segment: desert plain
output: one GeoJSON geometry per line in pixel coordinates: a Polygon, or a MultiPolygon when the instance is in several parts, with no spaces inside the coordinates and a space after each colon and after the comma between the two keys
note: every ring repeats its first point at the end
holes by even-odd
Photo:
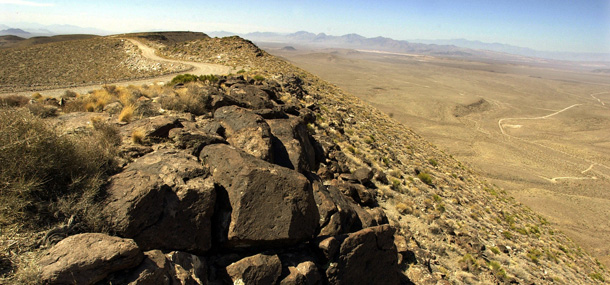
{"type": "Polygon", "coordinates": [[[261,44],[265,50],[290,62],[353,94],[417,132],[445,152],[464,162],[490,182],[502,188],[518,201],[540,214],[607,266],[610,266],[610,74],[594,72],[595,63],[571,66],[570,62],[554,62],[536,61],[509,62],[460,58],[452,58],[346,49],[313,49],[308,47],[284,48],[279,44],[261,44]]]}

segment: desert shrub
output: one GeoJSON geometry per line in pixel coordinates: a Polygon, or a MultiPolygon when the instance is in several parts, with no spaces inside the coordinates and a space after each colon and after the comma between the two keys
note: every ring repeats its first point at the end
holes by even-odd
{"type": "Polygon", "coordinates": [[[88,224],[95,224],[93,216],[100,214],[96,201],[100,196],[100,190],[105,176],[115,169],[114,158],[118,133],[109,126],[102,129],[93,129],[91,133],[78,136],[60,135],[42,119],[36,117],[22,109],[0,109],[0,182],[0,225],[18,224],[25,228],[34,228],[43,224],[51,224],[71,215],[77,215],[88,224]]]}
{"type": "Polygon", "coordinates": [[[143,144],[143,142],[145,135],[144,131],[140,130],[141,129],[137,129],[133,131],[131,135],[132,141],[133,143],[138,144],[143,144]]]}
{"type": "Polygon", "coordinates": [[[501,280],[506,280],[507,278],[508,277],[506,272],[502,267],[497,261],[490,261],[489,264],[490,269],[491,269],[496,276],[497,277],[501,280]]]}
{"type": "Polygon", "coordinates": [[[75,92],[70,90],[66,90],[62,96],[62,98],[66,99],[67,98],[74,98],[78,97],[78,94],[75,92]]]}
{"type": "Polygon", "coordinates": [[[171,80],[170,84],[185,84],[190,82],[194,82],[198,80],[198,78],[196,75],[190,74],[181,74],[176,76],[171,80]]]}
{"type": "Polygon", "coordinates": [[[527,254],[527,255],[535,264],[539,263],[539,258],[542,254],[542,252],[540,250],[536,249],[530,249],[527,254]]]}
{"type": "Polygon", "coordinates": [[[395,191],[399,191],[401,188],[401,181],[397,179],[393,178],[391,180],[392,185],[391,183],[391,189],[395,191]]]}
{"type": "Polygon", "coordinates": [[[213,83],[219,81],[219,78],[216,76],[212,74],[208,75],[203,75],[199,76],[198,80],[204,82],[208,81],[213,83]]]}
{"type": "Polygon", "coordinates": [[[598,272],[593,273],[589,274],[589,277],[593,279],[601,282],[605,282],[605,280],[602,274],[598,272]]]}
{"type": "Polygon", "coordinates": [[[35,104],[31,104],[27,105],[27,109],[31,112],[30,113],[38,117],[45,118],[52,117],[57,115],[57,108],[53,106],[50,106],[44,105],[40,103],[33,103],[35,104]]]}
{"type": "Polygon", "coordinates": [[[431,185],[432,185],[432,179],[430,175],[424,172],[420,172],[417,176],[420,180],[426,184],[431,185]]]}
{"type": "Polygon", "coordinates": [[[25,96],[15,95],[11,95],[4,97],[0,97],[0,107],[21,107],[27,105],[30,99],[25,96]]]}
{"type": "Polygon", "coordinates": [[[189,84],[184,90],[184,88],[170,94],[161,96],[158,101],[163,109],[172,110],[183,112],[188,112],[198,116],[208,112],[208,106],[211,99],[201,88],[201,87],[194,84],[189,84]]]}
{"type": "Polygon", "coordinates": [[[240,69],[239,72],[238,70],[236,74],[241,74],[246,73],[246,70],[244,69],[240,69]]]}
{"type": "Polygon", "coordinates": [[[254,80],[259,81],[264,81],[265,79],[266,78],[261,75],[255,75],[253,78],[254,80]]]}
{"type": "Polygon", "coordinates": [[[432,158],[427,161],[431,164],[431,165],[435,167],[438,166],[438,162],[434,159],[432,158]]]}

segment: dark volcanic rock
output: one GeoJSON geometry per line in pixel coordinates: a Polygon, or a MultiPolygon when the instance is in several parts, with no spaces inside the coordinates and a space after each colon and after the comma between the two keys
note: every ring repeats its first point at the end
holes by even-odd
{"type": "Polygon", "coordinates": [[[194,255],[188,253],[175,251],[165,254],[159,250],[152,250],[145,253],[144,261],[136,268],[126,273],[111,277],[108,283],[113,284],[185,284],[206,284],[207,280],[207,267],[205,261],[194,255]]]}
{"type": "Polygon", "coordinates": [[[202,131],[196,129],[176,128],[178,129],[172,129],[169,133],[169,138],[173,140],[177,148],[185,149],[189,150],[189,153],[194,156],[199,156],[201,149],[207,145],[219,143],[227,143],[222,137],[214,133],[210,133],[202,131]]]}
{"type": "Polygon", "coordinates": [[[232,145],[258,158],[268,161],[272,161],[272,134],[269,126],[262,117],[249,110],[235,106],[228,106],[218,109],[214,114],[215,119],[219,120],[221,124],[225,129],[224,134],[227,141],[232,145]]]}
{"type": "Polygon", "coordinates": [[[307,171],[317,171],[316,153],[312,143],[313,138],[309,135],[307,127],[303,120],[297,117],[291,117],[287,119],[266,120],[271,128],[271,132],[279,141],[274,144],[274,160],[276,164],[296,170],[300,172],[307,171]]]}
{"type": "Polygon", "coordinates": [[[354,202],[343,195],[337,187],[322,185],[320,181],[313,182],[314,196],[318,207],[320,218],[320,225],[321,229],[319,234],[320,236],[335,235],[354,232],[366,227],[377,225],[376,221],[369,213],[354,202]]]}
{"type": "Polygon", "coordinates": [[[240,106],[243,106],[252,109],[258,109],[273,108],[275,104],[271,99],[276,99],[270,96],[271,92],[266,92],[262,90],[256,86],[250,85],[237,84],[230,87],[229,91],[229,95],[237,101],[238,101],[240,106]]]}
{"type": "Polygon", "coordinates": [[[180,151],[172,150],[161,150],[142,157],[129,165],[125,171],[112,177],[108,189],[107,205],[105,209],[105,214],[114,230],[121,236],[132,238],[144,249],[160,249],[202,252],[207,251],[211,245],[211,217],[213,213],[216,197],[213,184],[210,179],[205,179],[206,171],[196,158],[180,151]]]}
{"type": "Polygon", "coordinates": [[[121,135],[123,136],[123,140],[127,141],[131,140],[132,135],[135,131],[139,131],[144,134],[143,141],[146,143],[150,143],[159,142],[168,136],[171,129],[183,127],[179,118],[166,116],[157,116],[155,117],[150,117],[135,121],[126,125],[121,128],[121,135]]]}
{"type": "Polygon", "coordinates": [[[250,284],[254,285],[258,284],[262,285],[269,284],[276,284],[277,280],[281,274],[282,270],[282,263],[277,255],[270,256],[268,255],[258,254],[253,256],[245,258],[226,267],[226,270],[233,282],[233,284],[250,284]]]}
{"type": "Polygon", "coordinates": [[[393,239],[394,229],[388,225],[384,225],[365,229],[351,234],[342,242],[338,256],[326,271],[330,284],[400,284],[400,275],[397,260],[397,251],[393,239]]]}
{"type": "Polygon", "coordinates": [[[119,238],[97,233],[87,233],[71,236],[63,240],[51,248],[48,254],[39,261],[39,265],[41,268],[41,277],[45,284],[93,284],[107,277],[107,275],[113,272],[135,267],[141,262],[144,256],[141,251],[133,240],[119,238]]]}
{"type": "Polygon", "coordinates": [[[201,160],[209,166],[213,176],[214,182],[226,191],[230,206],[227,210],[227,216],[221,223],[222,230],[227,232],[228,246],[243,247],[261,245],[277,247],[296,243],[313,237],[318,225],[318,213],[310,184],[304,176],[295,171],[266,162],[228,145],[216,144],[205,147],[201,153],[201,160]],[[228,215],[230,210],[230,219],[228,215]]]}
{"type": "Polygon", "coordinates": [[[322,284],[322,278],[315,263],[311,261],[307,261],[300,263],[296,266],[288,266],[289,275],[280,281],[279,285],[311,285],[322,284]]]}

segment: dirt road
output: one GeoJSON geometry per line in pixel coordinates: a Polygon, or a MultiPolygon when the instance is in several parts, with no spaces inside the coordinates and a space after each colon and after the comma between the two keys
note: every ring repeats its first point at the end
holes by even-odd
{"type": "MultiPolygon", "coordinates": [[[[233,71],[233,68],[226,66],[215,64],[175,60],[163,58],[156,55],[154,49],[138,41],[131,39],[127,39],[142,51],[142,56],[153,61],[168,63],[181,64],[192,66],[192,69],[188,70],[188,73],[197,75],[218,74],[227,74],[233,71]]],[[[82,94],[87,93],[90,91],[102,88],[104,84],[94,84],[90,85],[75,87],[67,87],[36,91],[11,92],[7,93],[0,93],[0,96],[17,94],[16,95],[30,96],[33,93],[39,93],[45,96],[54,97],[58,97],[64,94],[67,89],[82,94]]],[[[145,79],[131,80],[107,83],[118,86],[139,85],[170,81],[177,74],[170,74],[145,79]]]]}

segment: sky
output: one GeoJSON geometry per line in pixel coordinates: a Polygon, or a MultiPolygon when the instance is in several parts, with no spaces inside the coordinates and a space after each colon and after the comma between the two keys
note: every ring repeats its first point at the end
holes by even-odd
{"type": "Polygon", "coordinates": [[[400,40],[427,39],[454,39],[461,38],[491,43],[503,43],[545,51],[594,52],[610,53],[610,0],[457,0],[351,1],[343,0],[309,1],[243,0],[220,1],[164,0],[106,1],[38,0],[0,0],[0,24],[13,27],[21,23],[37,23],[46,25],[63,24],[97,28],[114,33],[160,30],[183,30],[207,32],[228,31],[237,33],[260,32],[290,33],[302,30],[317,33],[340,35],[355,33],[368,37],[382,36],[400,40]]]}

